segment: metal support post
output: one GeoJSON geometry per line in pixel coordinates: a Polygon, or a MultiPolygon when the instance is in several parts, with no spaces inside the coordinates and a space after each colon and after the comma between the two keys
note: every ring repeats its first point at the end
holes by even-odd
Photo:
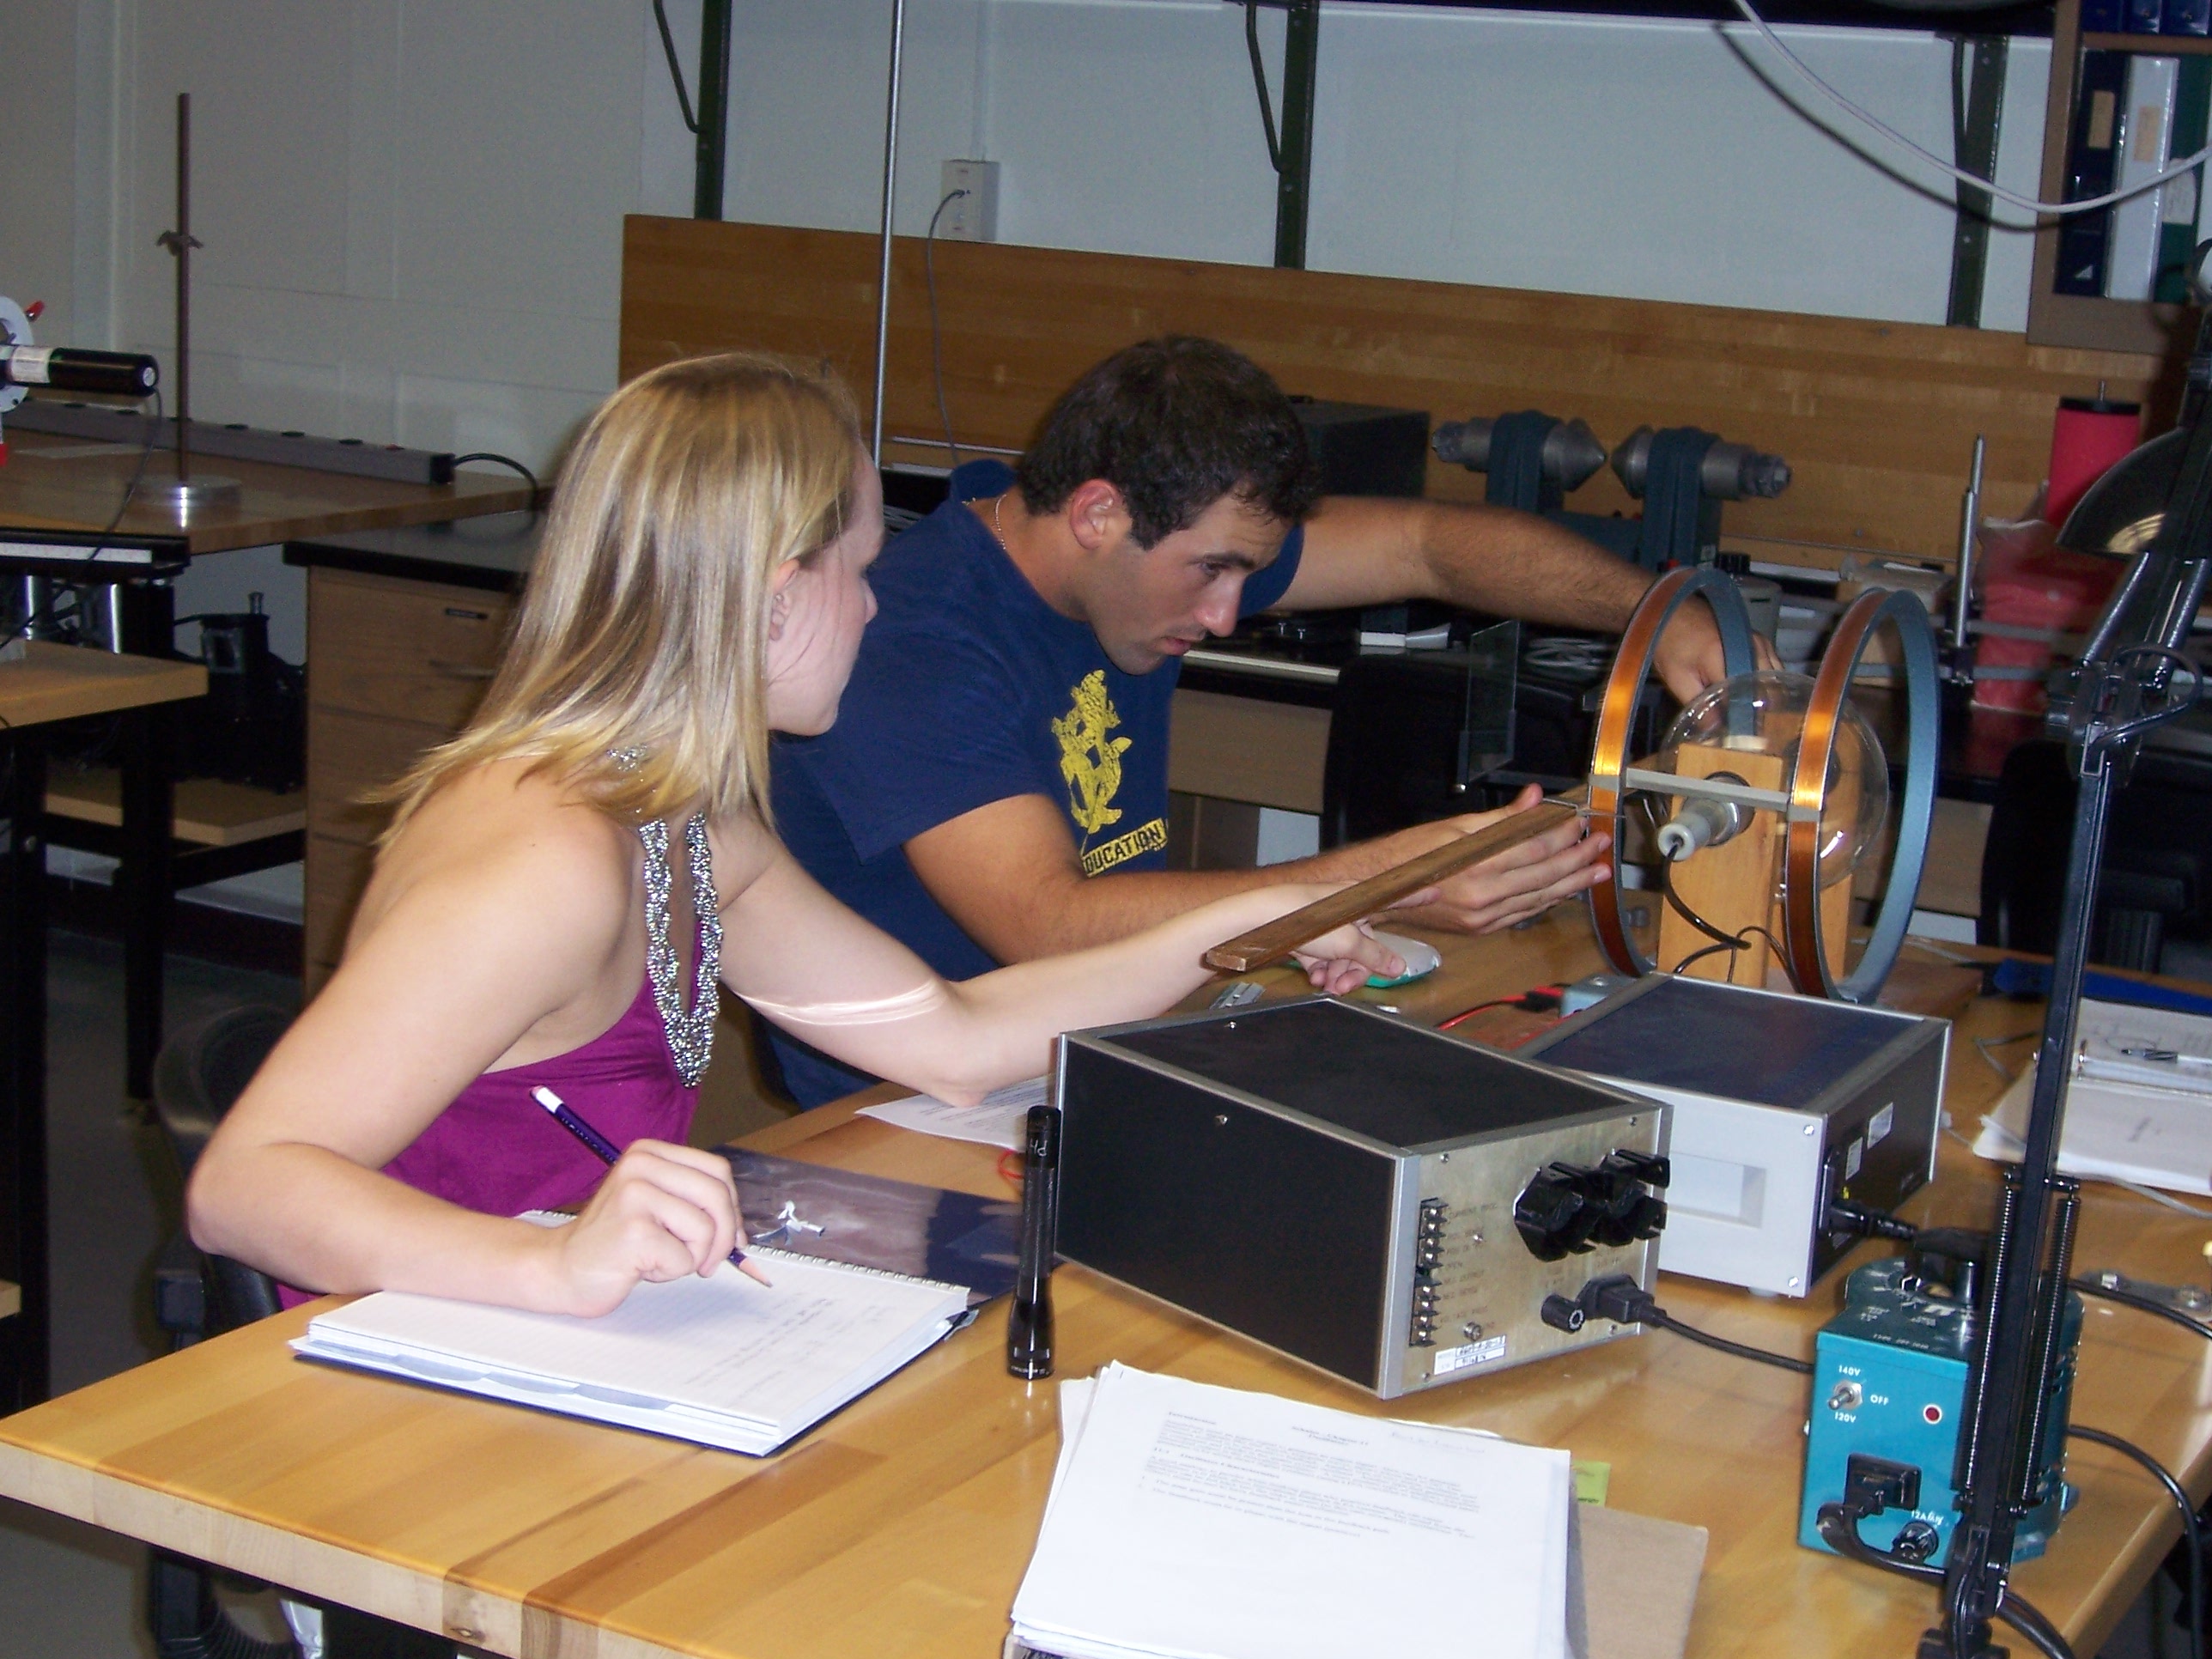
{"type": "Polygon", "coordinates": [[[727,96],[732,25],[732,0],[702,0],[695,169],[695,218],[720,221],[723,216],[727,116],[727,96]]]}
{"type": "Polygon", "coordinates": [[[905,0],[893,0],[881,209],[878,297],[870,454],[872,464],[879,466],[882,461],[893,234],[905,0]]]}
{"type": "Polygon", "coordinates": [[[1276,267],[1304,269],[1311,177],[1312,139],[1321,15],[1320,0],[1291,0],[1287,5],[1274,262],[1276,267]]]}

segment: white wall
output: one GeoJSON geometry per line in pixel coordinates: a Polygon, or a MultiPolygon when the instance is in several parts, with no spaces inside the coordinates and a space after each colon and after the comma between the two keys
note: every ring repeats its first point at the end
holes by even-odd
{"type": "MultiPolygon", "coordinates": [[[[1812,98],[1745,28],[1364,3],[1324,8],[1308,261],[1317,269],[1939,323],[1948,298],[1952,216],[1947,180],[1895,158],[1812,98]]],[[[920,234],[936,204],[939,161],[977,153],[1002,161],[1001,240],[1036,245],[1261,264],[1272,258],[1274,194],[1244,46],[1242,7],[1213,0],[909,0],[898,228],[920,234]]],[[[858,230],[877,224],[890,0],[737,0],[726,213],[730,217],[858,230]]],[[[1791,28],[1784,38],[1845,91],[1941,155],[1950,152],[1949,45],[1899,31],[1791,28]]],[[[688,212],[693,155],[654,40],[647,71],[642,193],[660,211],[688,212]]],[[[2039,168],[2048,42],[2014,42],[2001,131],[2000,183],[2030,190],[2039,168]]],[[[1990,327],[2024,327],[2031,248],[2024,228],[1993,236],[1984,320],[1990,327]]],[[[686,78],[696,75],[698,0],[668,0],[686,78]]],[[[1279,94],[1282,21],[1261,20],[1271,82],[1279,94]]]]}

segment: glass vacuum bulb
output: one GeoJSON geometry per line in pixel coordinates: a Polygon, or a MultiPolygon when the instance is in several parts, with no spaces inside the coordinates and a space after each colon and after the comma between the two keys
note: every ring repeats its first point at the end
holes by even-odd
{"type": "MultiPolygon", "coordinates": [[[[1669,728],[1651,769],[1689,775],[1732,776],[1725,760],[1701,755],[1693,769],[1685,771],[1683,750],[1692,748],[1769,756],[1779,763],[1779,781],[1766,784],[1771,768],[1759,767],[1760,778],[1740,777],[1739,781],[1788,791],[1814,682],[1804,675],[1771,670],[1744,674],[1708,687],[1686,705],[1669,728]]],[[[1889,805],[1888,771],[1881,744],[1872,728],[1847,698],[1843,705],[1831,754],[1820,823],[1819,884],[1824,888],[1847,878],[1881,837],[1889,805]]],[[[1671,817],[1660,828],[1661,849],[1672,860],[1686,856],[1698,846],[1717,844],[1741,831],[1751,809],[1686,794],[1670,798],[1671,817]]]]}

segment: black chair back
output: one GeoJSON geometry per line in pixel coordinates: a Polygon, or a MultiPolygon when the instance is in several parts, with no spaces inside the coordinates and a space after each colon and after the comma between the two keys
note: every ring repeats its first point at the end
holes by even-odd
{"type": "MultiPolygon", "coordinates": [[[[228,1010],[179,1030],[166,1041],[155,1061],[153,1079],[154,1107],[177,1164],[179,1184],[186,1181],[216,1126],[250,1081],[294,1018],[283,1010],[263,1005],[250,1005],[228,1010]]],[[[280,1310],[276,1284],[268,1275],[224,1257],[209,1255],[202,1256],[204,1303],[198,1329],[178,1335],[210,1335],[237,1328],[280,1310]]],[[[164,1325],[173,1328],[166,1306],[183,1298],[165,1297],[164,1325]]]]}

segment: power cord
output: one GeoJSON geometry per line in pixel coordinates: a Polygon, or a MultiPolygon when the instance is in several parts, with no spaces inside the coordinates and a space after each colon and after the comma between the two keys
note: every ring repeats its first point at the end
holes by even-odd
{"type": "Polygon", "coordinates": [[[2089,1277],[2077,1277],[2069,1281],[2070,1287],[2081,1295],[2106,1300],[2167,1320],[2203,1338],[2212,1340],[2212,1329],[2178,1310],[2133,1292],[2104,1285],[2089,1277]]]}
{"type": "Polygon", "coordinates": [[[472,452],[454,457],[453,465],[456,469],[466,463],[481,461],[504,466],[520,475],[530,484],[532,494],[531,511],[536,511],[543,489],[536,474],[527,466],[513,458],[494,452],[472,452]]]}
{"type": "Polygon", "coordinates": [[[89,563],[96,561],[106,550],[106,539],[114,533],[129,508],[143,478],[164,416],[163,395],[158,385],[152,392],[155,412],[147,424],[137,465],[114,514],[102,529],[85,562],[89,563]]]}
{"type": "Polygon", "coordinates": [[[1282,161],[1279,137],[1274,120],[1258,35],[1257,21],[1258,0],[1246,0],[1246,38],[1271,167],[1279,176],[1282,171],[1282,161]]]}
{"type": "Polygon", "coordinates": [[[940,321],[933,264],[934,240],[942,216],[952,202],[970,193],[964,188],[954,188],[942,198],[932,216],[925,239],[925,274],[930,317],[933,366],[935,392],[947,447],[955,470],[961,465],[960,455],[949,412],[942,359],[940,321]]]}
{"type": "Polygon", "coordinates": [[[653,0],[653,11],[683,121],[688,131],[696,135],[699,132],[699,125],[686,88],[672,33],[665,11],[664,0],[653,0]]]}
{"type": "MultiPolygon", "coordinates": [[[[1859,1563],[1937,1586],[1944,1582],[1944,1570],[1927,1563],[1924,1553],[1932,1553],[1938,1539],[1931,1527],[1916,1532],[1911,1523],[1900,1529],[1900,1540],[1911,1534],[1913,1540],[1902,1550],[1882,1551],[1867,1543],[1857,1534],[1857,1522],[1887,1508],[1876,1493],[1852,1502],[1822,1504],[1816,1516],[1816,1528],[1824,1541],[1838,1554],[1859,1563]]],[[[2007,1583],[2001,1591],[1996,1615],[2027,1638],[2047,1659],[2073,1659],[2072,1651],[2057,1628],[2007,1583]]]]}
{"type": "Polygon", "coordinates": [[[2202,1617],[2203,1607],[2203,1570],[2202,1531],[2196,1509],[2185,1490],[2169,1471],[2134,1443],[2106,1431],[2075,1425],[2067,1428],[2068,1437],[2107,1447],[2130,1458],[2148,1473],[2166,1491],[2180,1515],[2188,1561],[2186,1588],[2191,1659],[2204,1659],[2202,1617]]]}
{"type": "MultiPolygon", "coordinates": [[[[1593,1316],[1619,1324],[1649,1324],[1717,1352],[1807,1376],[1813,1374],[1814,1364],[1809,1361],[1728,1340],[1678,1321],[1657,1304],[1656,1299],[1627,1274],[1611,1274],[1586,1284],[1571,1304],[1562,1297],[1553,1298],[1581,1316],[1573,1320],[1573,1329],[1593,1316]]],[[[1573,1316],[1547,1303],[1547,1322],[1556,1322],[1549,1316],[1573,1316]]]]}
{"type": "Polygon", "coordinates": [[[1754,9],[1750,0],[1733,0],[1735,8],[1777,56],[1825,99],[1882,137],[1957,181],[1987,192],[1993,198],[2032,213],[2070,216],[2100,210],[2156,188],[2181,175],[2191,173],[2212,155],[2212,144],[2153,175],[2100,196],[2074,202],[2050,203],[2002,186],[1953,164],[1906,137],[1832,87],[1785,46],[1771,27],[1754,9]]]}

